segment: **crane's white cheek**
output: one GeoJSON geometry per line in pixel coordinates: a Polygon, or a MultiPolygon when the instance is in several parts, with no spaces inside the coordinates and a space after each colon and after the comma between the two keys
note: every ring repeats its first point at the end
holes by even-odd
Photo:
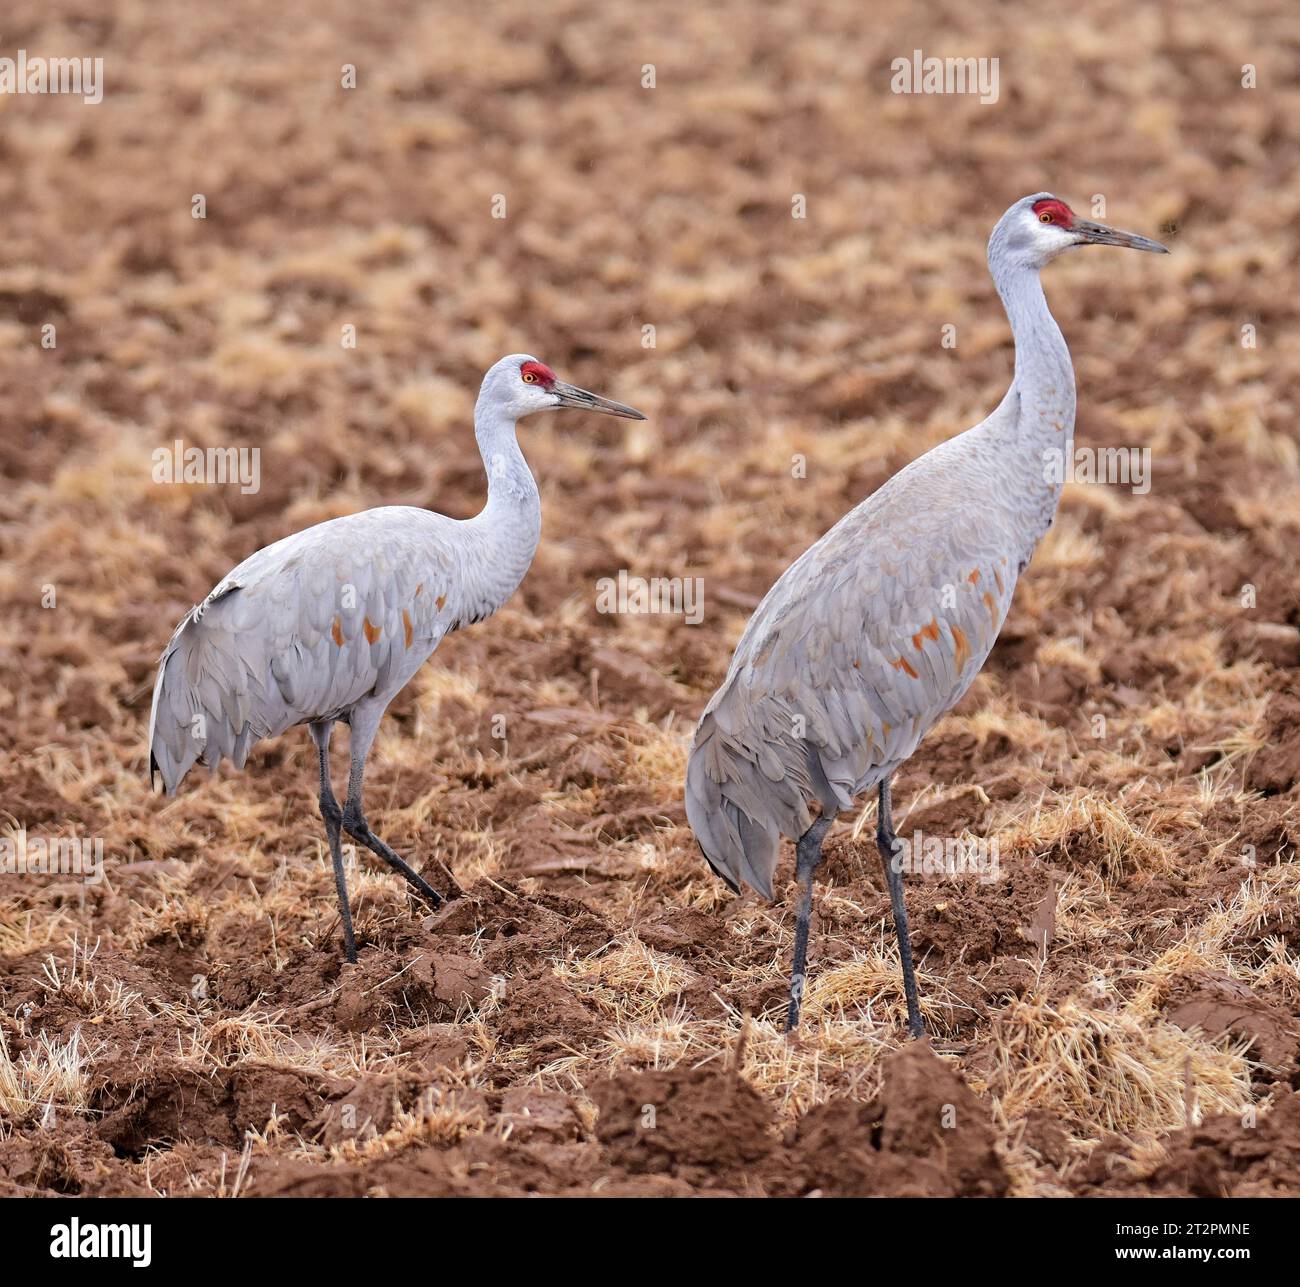
{"type": "Polygon", "coordinates": [[[1036,223],[1034,246],[1040,265],[1044,265],[1079,244],[1073,237],[1054,226],[1036,223]]]}
{"type": "Polygon", "coordinates": [[[553,396],[539,390],[531,389],[525,389],[520,392],[510,405],[510,413],[513,418],[519,419],[543,410],[551,409],[558,404],[553,396]]]}

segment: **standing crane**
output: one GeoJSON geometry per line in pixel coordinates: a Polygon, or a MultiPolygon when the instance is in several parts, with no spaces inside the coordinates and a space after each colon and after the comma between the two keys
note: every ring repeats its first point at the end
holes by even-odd
{"type": "Polygon", "coordinates": [[[873,787],[879,789],[877,844],[885,869],[899,948],[910,1036],[923,1035],[891,805],[890,781],[930,727],[962,697],[983,665],[1002,627],[1017,581],[1053,519],[1061,495],[1065,453],[1072,450],[1076,388],[1067,345],[1047,306],[1039,273],[1052,259],[1080,245],[1097,244],[1168,253],[1156,242],[1082,218],[1049,192],[1021,198],[999,218],[988,243],[988,263],[1015,340],[1015,375],[1005,398],[983,422],[918,457],[846,516],[790,566],[760,603],[742,635],[725,680],[710,701],[696,729],[685,781],[687,818],[710,865],[735,891],[744,882],[770,900],[781,834],[796,841],[796,872],[800,889],[786,1031],[798,1025],[804,986],[814,875],[820,863],[822,842],[836,815],[873,787]]]}
{"type": "Polygon", "coordinates": [[[525,353],[503,357],[485,374],[474,412],[476,438],[488,478],[488,502],[476,517],[460,521],[416,507],[381,507],[324,522],[267,546],[236,567],[181,621],[160,659],[149,722],[150,782],[159,774],[170,796],[197,760],[216,770],[224,756],[242,769],[253,743],[305,722],[319,752],[319,806],[331,852],[347,959],[358,960],[340,845],[341,829],[397,871],[434,908],[443,901],[437,892],[369,828],[362,802],[365,762],[388,705],[449,632],[491,616],[513,595],[533,560],[540,536],[539,492],[516,439],[516,421],[527,414],[559,408],[575,408],[643,421],[641,412],[560,381],[549,367],[525,353]],[[350,768],[346,802],[341,810],[331,787],[328,750],[334,723],[350,724],[350,768]]]}

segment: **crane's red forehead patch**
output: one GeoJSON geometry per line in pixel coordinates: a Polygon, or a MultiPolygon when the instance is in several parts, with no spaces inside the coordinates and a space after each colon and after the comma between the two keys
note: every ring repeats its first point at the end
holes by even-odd
{"type": "Polygon", "coordinates": [[[532,374],[535,383],[539,383],[545,388],[549,388],[558,380],[555,374],[546,364],[536,361],[529,361],[521,365],[521,377],[532,374]]]}
{"type": "Polygon", "coordinates": [[[1064,228],[1070,228],[1074,221],[1075,216],[1071,208],[1062,201],[1055,198],[1046,198],[1035,203],[1032,208],[1036,216],[1040,216],[1044,213],[1050,213],[1053,217],[1052,222],[1064,228]]]}

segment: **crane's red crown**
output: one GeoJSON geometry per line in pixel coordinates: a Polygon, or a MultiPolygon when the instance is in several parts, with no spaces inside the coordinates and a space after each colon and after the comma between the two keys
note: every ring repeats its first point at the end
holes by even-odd
{"type": "Polygon", "coordinates": [[[1056,198],[1046,198],[1035,203],[1032,208],[1035,214],[1041,222],[1058,225],[1063,228],[1068,229],[1072,227],[1075,217],[1074,213],[1068,205],[1056,198]]]}
{"type": "Polygon", "coordinates": [[[531,361],[521,364],[521,378],[524,382],[532,384],[541,384],[544,389],[550,389],[557,379],[555,373],[543,363],[535,361],[531,361]]]}

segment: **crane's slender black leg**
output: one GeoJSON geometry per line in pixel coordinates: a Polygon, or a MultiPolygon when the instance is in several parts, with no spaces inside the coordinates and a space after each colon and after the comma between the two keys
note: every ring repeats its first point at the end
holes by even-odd
{"type": "Polygon", "coordinates": [[[364,845],[400,874],[434,910],[443,905],[444,897],[436,891],[394,851],[370,829],[363,813],[359,796],[355,798],[350,795],[346,802],[342,818],[343,826],[349,835],[364,845]]]}
{"type": "Polygon", "coordinates": [[[822,859],[821,845],[833,819],[828,816],[820,816],[798,840],[796,847],[797,864],[796,871],[800,887],[800,894],[797,915],[793,965],[790,986],[786,1033],[792,1032],[798,1026],[806,978],[806,959],[810,928],[814,874],[822,859]]]}
{"type": "Polygon", "coordinates": [[[310,724],[311,734],[318,750],[320,778],[319,805],[326,831],[333,864],[336,887],[339,899],[346,958],[352,965],[357,963],[357,954],[341,848],[340,829],[343,815],[332,789],[330,774],[328,752],[332,723],[327,720],[310,724]]]}
{"type": "Polygon", "coordinates": [[[371,830],[364,814],[362,799],[365,761],[382,713],[381,709],[376,716],[368,711],[364,717],[359,711],[353,711],[352,742],[350,748],[351,762],[348,791],[342,816],[343,829],[400,874],[433,909],[440,907],[444,899],[394,851],[371,830]]]}
{"type": "Polygon", "coordinates": [[[884,866],[890,894],[891,908],[899,946],[908,1016],[908,1029],[910,1037],[917,1038],[926,1035],[920,1012],[908,921],[905,904],[902,870],[895,865],[894,858],[897,839],[893,828],[891,812],[891,794],[889,780],[880,782],[877,837],[877,844],[884,866]]]}

